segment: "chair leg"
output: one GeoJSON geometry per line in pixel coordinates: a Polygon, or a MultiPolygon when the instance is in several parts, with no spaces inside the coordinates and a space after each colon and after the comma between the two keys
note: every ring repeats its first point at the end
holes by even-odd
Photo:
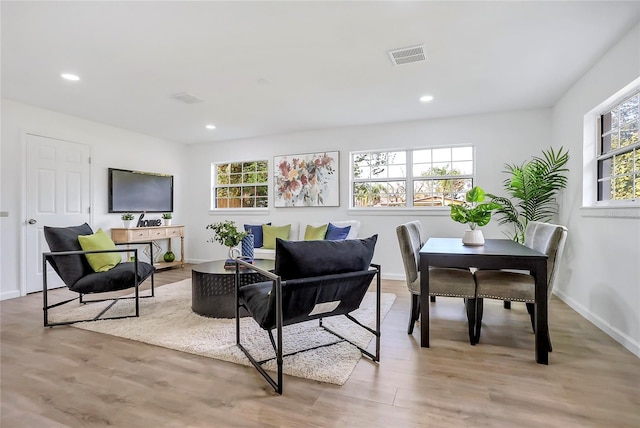
{"type": "Polygon", "coordinates": [[[476,312],[476,298],[466,298],[465,301],[467,314],[468,324],[468,331],[470,343],[473,347],[475,344],[475,334],[476,312]]]}
{"type": "Polygon", "coordinates": [[[476,298],[476,312],[475,333],[475,337],[474,342],[477,344],[479,341],[480,336],[481,332],[482,319],[483,315],[483,298],[476,298]]]}
{"type": "Polygon", "coordinates": [[[503,302],[504,309],[511,309],[511,301],[506,300],[504,301],[503,302]]]}
{"type": "Polygon", "coordinates": [[[411,294],[411,299],[412,297],[411,303],[410,318],[407,332],[410,336],[413,332],[414,326],[419,317],[420,311],[420,295],[415,294],[411,294]]]}
{"type": "Polygon", "coordinates": [[[430,296],[430,302],[436,302],[436,296],[434,295],[435,296],[430,296]]]}

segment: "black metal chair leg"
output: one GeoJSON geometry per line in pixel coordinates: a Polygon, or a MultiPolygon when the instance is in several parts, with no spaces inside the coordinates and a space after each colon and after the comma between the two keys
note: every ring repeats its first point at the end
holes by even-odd
{"type": "Polygon", "coordinates": [[[436,302],[436,296],[430,296],[430,302],[436,302]]]}
{"type": "Polygon", "coordinates": [[[504,301],[503,302],[504,309],[511,309],[511,301],[506,300],[504,301]]]}

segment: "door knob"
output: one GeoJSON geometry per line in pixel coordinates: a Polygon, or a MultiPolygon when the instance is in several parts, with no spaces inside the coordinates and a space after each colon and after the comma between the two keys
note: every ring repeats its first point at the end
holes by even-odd
{"type": "Polygon", "coordinates": [[[28,224],[32,225],[37,223],[38,222],[34,219],[29,219],[28,222],[28,224]]]}

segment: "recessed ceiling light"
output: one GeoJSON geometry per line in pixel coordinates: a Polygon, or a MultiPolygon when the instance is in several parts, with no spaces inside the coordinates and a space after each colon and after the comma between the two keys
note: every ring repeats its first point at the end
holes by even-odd
{"type": "Polygon", "coordinates": [[[62,75],[61,73],[61,77],[67,80],[74,81],[79,81],[80,79],[80,77],[74,74],[67,73],[63,73],[62,75]]]}
{"type": "Polygon", "coordinates": [[[216,129],[216,126],[212,124],[209,124],[205,126],[207,129],[211,130],[216,129]]]}
{"type": "Polygon", "coordinates": [[[424,103],[426,103],[431,101],[435,98],[431,95],[425,95],[421,97],[420,96],[420,101],[424,103]]]}

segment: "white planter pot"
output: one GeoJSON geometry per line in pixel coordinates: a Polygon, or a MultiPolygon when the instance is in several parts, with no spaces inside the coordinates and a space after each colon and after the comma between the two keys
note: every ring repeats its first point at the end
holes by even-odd
{"type": "Polygon", "coordinates": [[[462,238],[463,245],[470,246],[481,246],[485,243],[483,235],[480,229],[473,230],[469,229],[465,231],[465,232],[462,238]]]}
{"type": "Polygon", "coordinates": [[[163,219],[163,222],[164,226],[169,226],[171,225],[172,219],[163,219]]]}
{"type": "Polygon", "coordinates": [[[134,223],[134,220],[123,220],[124,228],[132,228],[134,223]]]}

